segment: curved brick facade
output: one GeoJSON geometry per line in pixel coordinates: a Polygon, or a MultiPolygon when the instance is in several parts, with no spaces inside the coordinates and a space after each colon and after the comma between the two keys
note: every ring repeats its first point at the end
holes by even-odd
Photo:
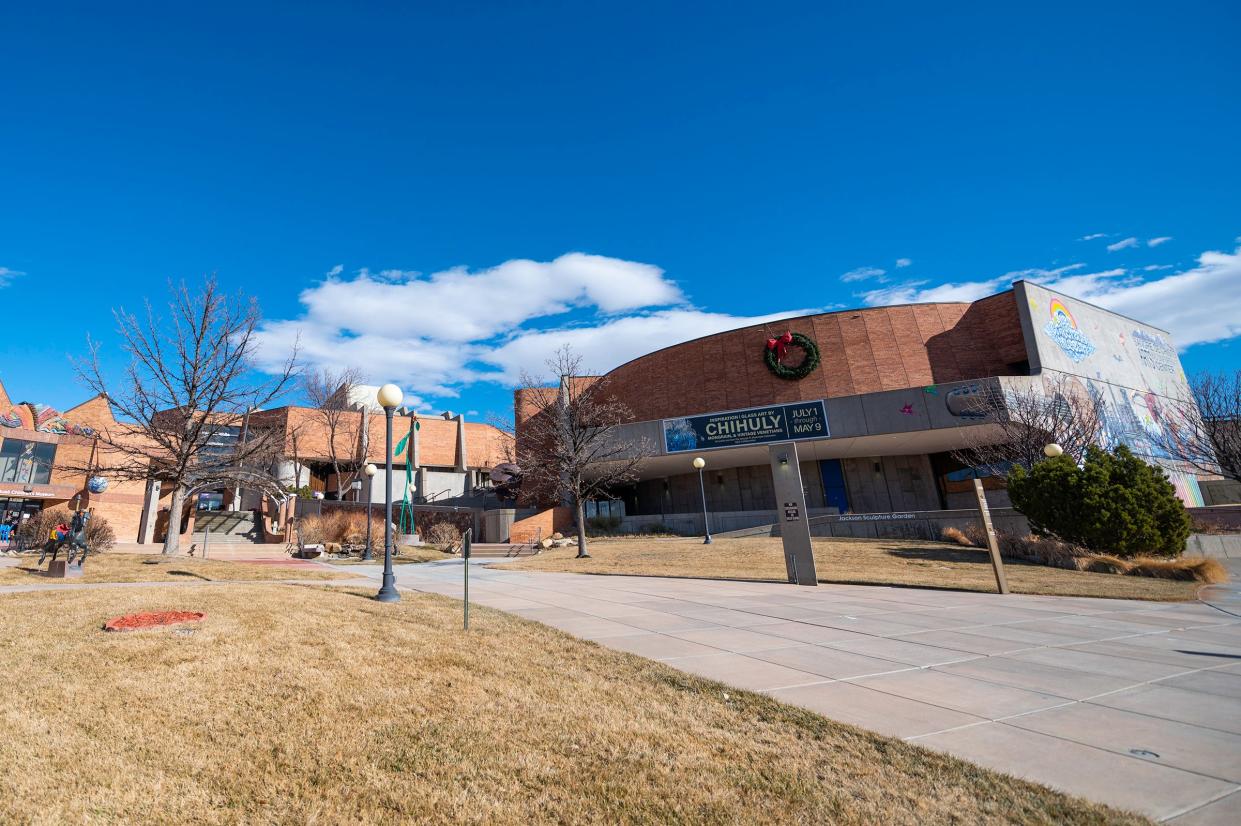
{"type": "Polygon", "coordinates": [[[1027,354],[1012,290],[974,302],[936,303],[840,311],[732,330],[657,351],[624,364],[607,374],[609,389],[628,405],[637,420],[648,420],[764,405],[845,396],[991,376],[1025,374],[1027,354]],[[807,335],[818,343],[822,359],[819,368],[801,381],[787,381],[771,375],[763,360],[766,339],[787,330],[807,335]]]}

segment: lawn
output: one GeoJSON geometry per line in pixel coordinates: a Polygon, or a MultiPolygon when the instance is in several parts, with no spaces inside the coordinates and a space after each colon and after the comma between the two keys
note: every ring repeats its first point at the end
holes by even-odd
{"type": "Polygon", "coordinates": [[[496,611],[478,608],[468,635],[460,630],[460,602],[433,595],[406,595],[400,604],[384,605],[344,588],[249,584],[206,589],[108,589],[0,595],[0,688],[5,698],[0,727],[0,822],[199,823],[597,822],[1140,823],[1141,819],[706,680],[496,611]],[[205,621],[183,628],[105,634],[100,625],[123,612],[167,609],[205,611],[205,621]]]}
{"type": "Polygon", "coordinates": [[[348,575],[316,567],[281,564],[263,564],[192,558],[181,556],[166,557],[158,554],[105,553],[88,556],[81,578],[53,579],[42,576],[49,563],[36,569],[38,555],[25,556],[17,567],[0,567],[0,585],[44,583],[143,582],[181,582],[194,580],[219,581],[265,581],[295,579],[331,579],[344,578],[348,575]]]}
{"type": "MultiPolygon", "coordinates": [[[[766,537],[716,539],[708,546],[699,539],[616,538],[591,540],[588,546],[592,559],[575,560],[576,547],[552,549],[504,566],[547,571],[786,581],[781,539],[766,537]]],[[[997,586],[987,552],[945,543],[914,540],[813,539],[817,578],[823,583],[872,584],[946,588],[994,592],[997,586]]],[[[1072,571],[1006,559],[1005,568],[1010,590],[1016,593],[1177,601],[1193,599],[1199,583],[1072,571]]]]}

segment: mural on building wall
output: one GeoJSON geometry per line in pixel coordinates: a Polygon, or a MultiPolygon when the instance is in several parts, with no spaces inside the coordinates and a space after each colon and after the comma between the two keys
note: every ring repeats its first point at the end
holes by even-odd
{"type": "Polygon", "coordinates": [[[1077,322],[1062,301],[1058,299],[1052,299],[1049,309],[1050,321],[1042,328],[1047,337],[1058,345],[1065,355],[1075,363],[1080,362],[1095,352],[1095,346],[1089,337],[1079,329],[1077,322]]]}
{"type": "Polygon", "coordinates": [[[1104,411],[1102,446],[1112,450],[1120,444],[1165,469],[1186,506],[1201,506],[1202,499],[1195,474],[1173,460],[1167,448],[1178,439],[1174,423],[1178,416],[1169,414],[1180,405],[1193,403],[1191,391],[1172,342],[1166,332],[1026,282],[1024,286],[1039,361],[1044,370],[1053,370],[1072,377],[1075,388],[1100,398],[1104,411]],[[1038,321],[1051,317],[1045,325],[1038,321]],[[1081,336],[1066,333],[1071,329],[1081,336]]]}
{"type": "MultiPolygon", "coordinates": [[[[47,405],[36,403],[22,402],[20,406],[25,407],[29,412],[35,431],[61,435],[95,436],[96,431],[92,428],[84,425],[72,424],[58,411],[47,405]]],[[[20,428],[23,424],[22,418],[16,407],[12,407],[7,414],[0,414],[0,425],[10,428],[20,428]]]]}

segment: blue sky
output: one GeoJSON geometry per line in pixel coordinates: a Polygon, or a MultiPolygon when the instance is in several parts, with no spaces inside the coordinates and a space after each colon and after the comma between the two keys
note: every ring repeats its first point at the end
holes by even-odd
{"type": "Polygon", "coordinates": [[[257,295],[270,322],[265,339],[273,354],[299,329],[309,362],[360,363],[375,381],[397,380],[426,408],[504,413],[514,378],[568,339],[599,369],[668,343],[793,310],[982,295],[1025,276],[1174,329],[1187,370],[1236,368],[1241,320],[1241,56],[1235,46],[1241,15],[1234,3],[1000,4],[758,4],[250,4],[9,4],[0,15],[5,70],[0,75],[0,277],[6,348],[0,377],[13,396],[65,408],[85,397],[67,362],[90,334],[113,346],[111,307],[162,298],[166,281],[217,273],[223,284],[257,295]]]}

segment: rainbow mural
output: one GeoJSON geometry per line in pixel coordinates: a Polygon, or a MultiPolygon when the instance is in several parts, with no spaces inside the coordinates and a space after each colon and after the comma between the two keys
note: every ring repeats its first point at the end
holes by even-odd
{"type": "Polygon", "coordinates": [[[1044,328],[1045,333],[1065,354],[1075,364],[1090,356],[1096,349],[1094,344],[1079,328],[1072,314],[1062,300],[1054,297],[1049,304],[1050,321],[1044,328]]]}

